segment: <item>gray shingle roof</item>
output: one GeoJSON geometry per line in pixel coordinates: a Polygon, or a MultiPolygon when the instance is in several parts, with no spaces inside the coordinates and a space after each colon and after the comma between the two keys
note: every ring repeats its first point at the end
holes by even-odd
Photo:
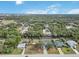
{"type": "Polygon", "coordinates": [[[75,47],[77,43],[76,42],[72,40],[68,40],[67,43],[70,47],[75,47]]]}
{"type": "Polygon", "coordinates": [[[54,42],[56,46],[57,47],[61,47],[65,44],[61,41],[56,41],[54,42]]]}

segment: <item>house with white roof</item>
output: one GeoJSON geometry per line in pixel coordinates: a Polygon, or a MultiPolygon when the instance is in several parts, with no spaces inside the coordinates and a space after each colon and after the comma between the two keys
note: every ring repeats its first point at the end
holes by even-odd
{"type": "Polygon", "coordinates": [[[76,48],[77,42],[76,42],[72,40],[68,40],[67,43],[71,48],[76,48]]]}

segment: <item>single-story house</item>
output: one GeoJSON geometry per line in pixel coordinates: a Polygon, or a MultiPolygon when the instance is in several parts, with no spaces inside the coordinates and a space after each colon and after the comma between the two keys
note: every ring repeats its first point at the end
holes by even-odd
{"type": "Polygon", "coordinates": [[[71,48],[76,48],[77,42],[76,42],[72,40],[68,40],[67,43],[71,48]]]}
{"type": "Polygon", "coordinates": [[[48,28],[44,28],[46,29],[43,29],[43,34],[46,35],[51,36],[51,33],[49,29],[48,28]]]}

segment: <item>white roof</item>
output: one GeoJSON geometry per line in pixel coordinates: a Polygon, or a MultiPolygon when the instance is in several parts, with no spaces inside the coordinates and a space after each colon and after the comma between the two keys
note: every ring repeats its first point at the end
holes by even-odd
{"type": "Polygon", "coordinates": [[[51,32],[47,29],[43,29],[43,34],[47,35],[51,35],[51,32]],[[47,32],[47,30],[48,30],[48,31],[47,32]]]}
{"type": "Polygon", "coordinates": [[[69,40],[67,41],[68,45],[73,46],[75,46],[77,43],[76,42],[72,40],[69,40]]]}
{"type": "Polygon", "coordinates": [[[67,29],[74,28],[73,26],[66,26],[67,29]]]}
{"type": "Polygon", "coordinates": [[[26,43],[25,45],[25,43],[20,43],[22,44],[18,44],[17,48],[25,48],[26,43]]]}

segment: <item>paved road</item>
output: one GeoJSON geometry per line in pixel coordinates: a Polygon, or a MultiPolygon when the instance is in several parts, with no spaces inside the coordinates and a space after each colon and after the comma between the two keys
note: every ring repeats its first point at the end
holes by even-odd
{"type": "Polygon", "coordinates": [[[24,48],[21,55],[24,55],[25,51],[25,48],[24,48]]]}

